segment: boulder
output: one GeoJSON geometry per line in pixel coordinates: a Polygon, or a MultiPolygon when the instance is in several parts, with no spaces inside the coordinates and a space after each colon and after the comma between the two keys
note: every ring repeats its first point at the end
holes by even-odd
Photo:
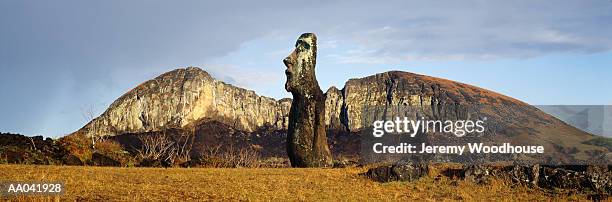
{"type": "Polygon", "coordinates": [[[572,189],[584,191],[591,191],[597,193],[608,195],[612,192],[612,172],[610,172],[609,166],[585,165],[580,166],[569,166],[565,167],[543,166],[541,169],[538,185],[543,188],[554,189],[552,188],[568,189],[572,189]]]}
{"type": "Polygon", "coordinates": [[[398,164],[381,166],[374,168],[369,169],[364,175],[369,178],[379,182],[405,181],[413,181],[428,175],[429,169],[428,164],[416,164],[407,163],[403,164],[398,164]]]}
{"type": "Polygon", "coordinates": [[[517,183],[526,184],[532,186],[537,186],[539,181],[540,174],[540,170],[541,166],[536,164],[537,165],[529,166],[519,166],[521,165],[514,166],[510,166],[510,167],[506,169],[513,182],[517,183]]]}
{"type": "Polygon", "coordinates": [[[74,155],[70,154],[67,155],[62,158],[63,164],[71,166],[81,166],[83,165],[83,161],[82,163],[81,159],[74,155]]]}
{"type": "Polygon", "coordinates": [[[585,193],[593,194],[592,196],[596,198],[606,198],[611,193],[612,187],[612,174],[610,166],[602,165],[578,165],[562,166],[540,165],[516,165],[496,167],[485,165],[471,165],[465,167],[462,171],[464,180],[469,180],[479,184],[484,184],[488,183],[491,177],[496,177],[510,180],[515,183],[552,190],[557,189],[575,190],[585,193]]]}
{"type": "Polygon", "coordinates": [[[115,160],[114,159],[103,154],[98,153],[94,153],[92,156],[91,162],[90,164],[94,166],[113,166],[117,167],[122,165],[121,164],[119,161],[115,160]]]}
{"type": "Polygon", "coordinates": [[[487,166],[481,165],[468,165],[463,171],[462,177],[463,176],[465,180],[468,180],[478,184],[486,184],[489,182],[489,178],[491,173],[491,168],[487,166]]]}

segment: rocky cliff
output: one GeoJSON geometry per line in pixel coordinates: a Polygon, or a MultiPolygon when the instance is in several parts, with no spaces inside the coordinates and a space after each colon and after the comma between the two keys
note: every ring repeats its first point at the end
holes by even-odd
{"type": "Polygon", "coordinates": [[[126,93],[111,104],[109,108],[100,116],[93,120],[84,127],[80,131],[88,135],[105,136],[112,136],[127,133],[137,133],[157,131],[172,128],[180,128],[202,119],[211,119],[216,120],[241,130],[252,131],[267,124],[278,129],[287,128],[287,116],[290,106],[290,100],[276,100],[267,97],[259,96],[253,91],[236,87],[214,79],[206,72],[194,67],[189,68],[173,70],[143,83],[126,93]]]}
{"type": "MultiPolygon", "coordinates": [[[[405,72],[392,71],[356,79],[350,79],[341,90],[333,86],[326,91],[326,124],[328,130],[339,131],[343,134],[354,134],[369,126],[372,120],[386,117],[401,116],[442,120],[452,120],[482,118],[487,119],[486,134],[492,134],[490,142],[511,142],[515,144],[541,144],[551,151],[579,156],[598,156],[610,154],[605,148],[581,143],[594,138],[594,136],[570,126],[532,106],[512,98],[481,88],[453,81],[405,72]]],[[[291,103],[291,99],[276,100],[258,95],[254,92],[230,85],[217,80],[201,69],[191,67],[171,71],[161,75],[136,87],[119,98],[100,116],[89,123],[77,132],[89,135],[104,136],[114,136],[124,134],[141,134],[172,129],[181,129],[190,131],[209,126],[197,126],[210,121],[214,121],[236,130],[259,135],[272,131],[276,134],[286,134],[288,115],[291,103]]],[[[331,144],[334,151],[341,147],[347,150],[358,150],[358,143],[352,142],[356,137],[343,135],[333,132],[327,136],[333,138],[340,137],[341,141],[332,140],[331,144]],[[346,149],[349,141],[352,146],[346,149]]],[[[208,130],[197,130],[204,134],[208,130]]]]}
{"type": "MultiPolygon", "coordinates": [[[[271,126],[276,129],[286,129],[291,99],[286,98],[279,100],[257,95],[254,91],[243,89],[214,79],[206,72],[194,66],[183,69],[178,69],[163,74],[154,79],[142,83],[119,98],[100,116],[94,119],[80,130],[90,135],[113,135],[157,131],[170,128],[181,128],[202,119],[216,120],[240,130],[251,132],[262,126],[271,126]]],[[[400,71],[392,71],[356,79],[350,79],[341,90],[333,86],[326,91],[326,125],[331,129],[358,131],[365,126],[366,117],[380,117],[398,113],[397,110],[402,107],[418,109],[422,116],[436,118],[457,117],[461,115],[457,110],[450,110],[451,106],[486,106],[494,108],[485,113],[491,118],[510,121],[522,119],[527,122],[539,123],[545,125],[567,125],[549,115],[523,102],[491,91],[458,82],[400,71]]]]}

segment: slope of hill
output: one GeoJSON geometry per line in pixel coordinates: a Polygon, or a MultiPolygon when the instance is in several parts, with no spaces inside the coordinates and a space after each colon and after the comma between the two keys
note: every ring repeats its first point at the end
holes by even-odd
{"type": "Polygon", "coordinates": [[[178,128],[183,127],[200,119],[207,118],[219,120],[238,129],[249,131],[268,124],[280,129],[286,126],[286,117],[291,103],[283,100],[279,101],[258,95],[253,91],[236,87],[214,79],[206,72],[198,68],[190,67],[189,68],[173,70],[141,84],[129,91],[113,102],[103,114],[93,120],[80,130],[90,136],[94,135],[101,136],[112,136],[127,133],[133,133],[157,131],[170,128],[178,128]]]}
{"type": "MultiPolygon", "coordinates": [[[[343,154],[356,155],[359,151],[360,132],[371,126],[371,120],[395,116],[424,117],[431,119],[465,119],[477,117],[487,117],[487,134],[494,134],[488,141],[493,142],[511,142],[517,144],[540,144],[545,146],[557,160],[570,161],[574,158],[586,159],[599,158],[609,152],[606,148],[581,143],[594,138],[594,136],[570,126],[532,106],[520,101],[491,91],[466,84],[433,77],[398,71],[392,71],[356,79],[350,79],[341,90],[332,86],[326,93],[326,121],[329,131],[330,144],[336,155],[343,154]]],[[[96,118],[75,133],[90,136],[112,136],[149,134],[167,131],[193,134],[198,142],[193,144],[206,148],[214,144],[225,144],[231,142],[241,146],[256,146],[274,156],[284,156],[284,137],[287,124],[287,118],[291,100],[287,99],[276,100],[258,95],[254,92],[217,81],[204,71],[198,68],[191,67],[184,69],[179,69],[168,72],[138,86],[117,99],[101,116],[96,118]]]]}

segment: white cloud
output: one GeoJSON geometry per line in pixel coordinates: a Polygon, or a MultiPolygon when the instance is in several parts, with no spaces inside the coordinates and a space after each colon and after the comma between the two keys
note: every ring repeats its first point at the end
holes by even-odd
{"type": "Polygon", "coordinates": [[[326,20],[319,22],[336,28],[326,34],[332,35],[338,46],[349,46],[356,49],[338,54],[341,62],[357,63],[364,62],[386,63],[404,59],[422,59],[431,60],[513,58],[532,57],[553,53],[565,52],[586,53],[608,51],[612,49],[612,24],[612,3],[608,1],[594,0],[588,1],[438,1],[438,5],[424,4],[415,1],[407,1],[387,3],[394,6],[387,7],[373,4],[355,6],[339,5],[347,9],[338,9],[339,14],[355,17],[349,24],[333,20],[326,20]],[[367,17],[356,17],[353,13],[367,13],[367,17]]]}

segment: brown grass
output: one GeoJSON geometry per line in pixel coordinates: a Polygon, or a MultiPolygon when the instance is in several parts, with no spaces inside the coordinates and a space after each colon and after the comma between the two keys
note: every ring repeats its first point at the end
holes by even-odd
{"type": "Polygon", "coordinates": [[[511,201],[522,200],[528,201],[539,200],[585,200],[584,196],[559,194],[552,195],[542,191],[521,186],[512,186],[494,179],[489,185],[476,185],[470,182],[444,177],[435,178],[445,166],[433,166],[430,175],[415,182],[404,182],[380,183],[374,182],[359,175],[366,168],[324,169],[262,168],[168,168],[127,168],[9,165],[0,165],[0,180],[21,180],[64,181],[66,185],[66,194],[60,197],[34,198],[19,197],[6,199],[19,201],[26,200],[74,200],[131,201],[166,200],[173,201],[196,200],[246,200],[335,201],[339,199],[352,201],[426,200],[511,201]]]}

